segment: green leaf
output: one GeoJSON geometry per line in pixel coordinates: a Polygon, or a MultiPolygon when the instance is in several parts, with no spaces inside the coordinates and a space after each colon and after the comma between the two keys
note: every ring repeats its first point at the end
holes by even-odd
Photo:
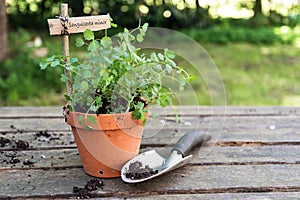
{"type": "Polygon", "coordinates": [[[51,62],[50,66],[53,67],[58,67],[56,66],[60,65],[60,60],[56,60],[52,62],[51,62]]]}
{"type": "Polygon", "coordinates": [[[164,56],[160,53],[157,54],[157,55],[160,60],[163,61],[164,61],[164,56]]]}
{"type": "Polygon", "coordinates": [[[99,109],[100,106],[101,108],[103,104],[101,96],[97,96],[95,97],[96,105],[99,109]]]}
{"type": "Polygon", "coordinates": [[[148,28],[148,23],[144,23],[146,24],[143,24],[142,29],[145,33],[146,32],[148,28]]]}
{"type": "Polygon", "coordinates": [[[88,115],[87,118],[88,122],[89,122],[93,124],[97,124],[97,120],[95,116],[88,115]]]}
{"type": "Polygon", "coordinates": [[[139,101],[136,106],[137,108],[142,109],[144,108],[144,103],[139,101]]]}
{"type": "Polygon", "coordinates": [[[176,56],[174,52],[167,49],[165,49],[164,52],[166,57],[171,58],[169,59],[174,59],[176,56]]]}
{"type": "Polygon", "coordinates": [[[141,29],[138,30],[140,31],[139,35],[144,36],[147,34],[141,29]]]}
{"type": "Polygon", "coordinates": [[[186,85],[186,80],[183,78],[179,80],[179,91],[183,91],[184,89],[185,83],[186,85]]]}
{"type": "Polygon", "coordinates": [[[159,60],[156,54],[157,53],[152,52],[150,55],[150,59],[154,61],[155,62],[159,62],[159,60]]]}
{"type": "Polygon", "coordinates": [[[93,130],[93,127],[86,125],[85,128],[87,130],[93,130]]]}
{"type": "Polygon", "coordinates": [[[84,120],[83,116],[78,116],[78,123],[82,126],[84,126],[84,120]]]}
{"type": "Polygon", "coordinates": [[[67,67],[64,68],[70,71],[74,70],[76,68],[74,66],[70,65],[67,67]]]}
{"type": "Polygon", "coordinates": [[[134,119],[144,120],[143,121],[146,119],[145,113],[143,107],[144,109],[144,103],[139,101],[134,107],[135,107],[135,109],[132,114],[133,114],[134,119]]]}
{"type": "Polygon", "coordinates": [[[68,102],[72,101],[71,97],[67,94],[64,94],[64,96],[67,102],[68,102]]]}
{"type": "Polygon", "coordinates": [[[94,40],[94,36],[95,38],[94,33],[94,32],[89,29],[88,29],[84,31],[84,36],[85,40],[91,41],[89,40],[94,40]]]}
{"type": "Polygon", "coordinates": [[[49,63],[47,62],[42,62],[39,64],[40,68],[41,70],[42,68],[42,70],[47,68],[49,63]]]}
{"type": "Polygon", "coordinates": [[[119,26],[118,25],[114,23],[113,22],[113,18],[110,16],[109,15],[110,23],[111,27],[115,28],[119,26]]]}
{"type": "Polygon", "coordinates": [[[72,106],[70,104],[68,108],[69,108],[69,111],[73,112],[74,110],[72,106]]]}
{"type": "Polygon", "coordinates": [[[143,35],[139,34],[137,36],[137,41],[139,42],[143,42],[144,38],[143,39],[143,35]]]}
{"type": "Polygon", "coordinates": [[[97,107],[94,105],[93,104],[90,108],[91,111],[96,112],[97,112],[97,107]]]}
{"type": "Polygon", "coordinates": [[[86,105],[88,106],[92,106],[90,105],[94,104],[94,100],[92,96],[91,97],[90,95],[86,97],[86,102],[87,100],[86,105]]]}
{"type": "Polygon", "coordinates": [[[78,62],[78,58],[70,58],[70,63],[74,63],[78,62]]]}
{"type": "Polygon", "coordinates": [[[134,110],[132,113],[132,114],[134,118],[134,119],[138,120],[141,119],[142,115],[140,111],[138,110],[134,110]]]}
{"type": "Polygon", "coordinates": [[[169,59],[167,60],[168,64],[169,64],[173,67],[176,67],[177,66],[175,62],[173,60],[169,59]]]}
{"type": "Polygon", "coordinates": [[[63,82],[67,82],[69,79],[67,75],[63,74],[61,74],[60,80],[63,82]]]}
{"type": "Polygon", "coordinates": [[[110,22],[111,27],[116,28],[118,27],[118,25],[112,22],[110,22]]]}
{"type": "Polygon", "coordinates": [[[196,80],[198,78],[194,75],[192,75],[188,78],[187,82],[188,81],[196,80]]]}
{"type": "Polygon", "coordinates": [[[183,86],[186,84],[186,79],[185,81],[184,77],[180,77],[182,78],[179,80],[180,85],[183,86]]]}
{"type": "Polygon", "coordinates": [[[112,42],[111,38],[107,37],[103,37],[101,40],[101,45],[105,48],[111,47],[112,46],[112,42]]]}
{"type": "Polygon", "coordinates": [[[85,44],[82,38],[76,38],[75,46],[77,47],[81,47],[85,44]]]}
{"type": "Polygon", "coordinates": [[[92,51],[98,47],[99,46],[99,42],[96,40],[94,40],[89,44],[87,49],[89,50],[87,51],[92,51]]]}
{"type": "Polygon", "coordinates": [[[153,69],[157,71],[157,72],[161,72],[163,70],[161,65],[159,64],[155,64],[157,65],[153,65],[153,69]]]}
{"type": "Polygon", "coordinates": [[[168,64],[164,65],[166,66],[166,69],[168,73],[171,73],[172,71],[172,67],[168,64]]]}
{"type": "Polygon", "coordinates": [[[51,62],[55,60],[56,56],[54,55],[46,59],[47,62],[51,62]]]}

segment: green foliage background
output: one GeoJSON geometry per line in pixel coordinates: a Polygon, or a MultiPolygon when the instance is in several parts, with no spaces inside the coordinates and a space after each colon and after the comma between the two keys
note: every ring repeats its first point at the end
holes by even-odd
{"type": "MultiPolygon", "coordinates": [[[[263,15],[259,17],[246,19],[214,18],[209,13],[209,8],[197,6],[197,10],[187,7],[183,10],[178,10],[176,6],[164,1],[160,4],[150,5],[146,4],[144,0],[95,0],[85,1],[71,0],[67,1],[57,0],[35,0],[31,1],[23,0],[11,0],[8,4],[10,57],[0,64],[0,105],[64,105],[63,95],[66,86],[59,80],[60,69],[41,71],[38,65],[41,58],[35,55],[34,51],[44,48],[48,49],[48,55],[61,53],[61,44],[60,37],[50,37],[48,33],[46,19],[59,15],[59,7],[62,2],[67,2],[72,9],[71,16],[86,15],[101,13],[110,13],[120,28],[124,27],[133,28],[137,26],[139,19],[149,22],[151,26],[165,27],[179,30],[199,42],[208,52],[218,67],[223,77],[227,96],[227,104],[232,105],[300,105],[300,99],[300,73],[300,10],[299,5],[290,10],[290,15],[282,15],[275,10],[271,10],[269,15],[263,15]],[[41,37],[43,43],[41,47],[29,47],[28,42],[33,40],[36,36],[41,37]],[[139,11],[138,5],[148,5],[149,13],[145,15],[139,11]],[[163,12],[167,9],[173,13],[169,18],[163,17],[163,12]],[[80,8],[85,7],[85,12],[80,8]],[[127,11],[123,12],[125,7],[127,11]]],[[[210,105],[210,97],[202,80],[198,78],[191,83],[197,93],[199,105],[210,105]]],[[[78,35],[71,35],[70,40],[71,54],[82,57],[81,49],[75,47],[75,40],[78,35]]],[[[187,62],[177,60],[185,65],[187,69],[192,68],[187,62]]],[[[186,104],[189,104],[189,92],[186,92],[186,104]]],[[[109,30],[109,34],[113,35],[119,30],[109,30]]],[[[255,0],[248,0],[251,4],[255,4],[255,0]]]]}

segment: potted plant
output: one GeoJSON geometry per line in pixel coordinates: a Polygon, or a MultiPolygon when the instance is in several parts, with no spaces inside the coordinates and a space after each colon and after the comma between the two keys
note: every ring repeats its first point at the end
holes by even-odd
{"type": "Polygon", "coordinates": [[[163,107],[172,105],[173,92],[164,85],[164,80],[170,78],[182,89],[189,77],[189,75],[181,68],[177,66],[174,60],[175,54],[167,49],[161,52],[142,53],[141,49],[136,48],[133,44],[136,42],[142,42],[147,30],[148,24],[144,24],[131,31],[125,28],[124,32],[112,37],[105,36],[100,39],[96,39],[94,33],[88,29],[83,33],[84,39],[76,38],[76,46],[79,47],[86,45],[87,49],[84,61],[80,63],[78,58],[70,58],[70,62],[66,64],[63,56],[55,55],[44,59],[40,64],[41,69],[45,69],[48,67],[61,67],[72,73],[72,81],[63,73],[60,80],[71,82],[72,88],[72,93],[64,96],[68,103],[64,108],[66,122],[71,126],[83,165],[85,172],[93,176],[100,177],[115,177],[120,176],[120,169],[127,161],[138,154],[142,136],[143,126],[148,117],[148,105],[156,104],[163,107]]]}

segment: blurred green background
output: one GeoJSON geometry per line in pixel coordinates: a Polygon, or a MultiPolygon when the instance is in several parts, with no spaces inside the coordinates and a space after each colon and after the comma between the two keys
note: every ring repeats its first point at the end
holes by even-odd
{"type": "MultiPolygon", "coordinates": [[[[60,15],[60,3],[69,3],[69,16],[78,16],[104,14],[109,13],[118,25],[118,29],[109,29],[108,34],[113,35],[124,27],[130,29],[136,27],[140,19],[144,22],[148,22],[151,26],[169,28],[185,33],[203,46],[216,64],[222,76],[226,92],[227,105],[300,105],[300,0],[294,0],[188,0],[71,0],[67,1],[57,0],[8,0],[0,2],[0,47],[0,106],[19,106],[64,105],[63,94],[66,90],[64,85],[59,79],[60,70],[39,70],[39,62],[42,57],[61,53],[61,37],[48,35],[47,19],[60,15]]],[[[199,78],[191,82],[192,86],[198,97],[198,105],[211,105],[211,100],[204,82],[199,78]]],[[[74,42],[78,34],[70,35],[70,46],[71,56],[81,55],[81,51],[75,47],[74,42]]],[[[186,65],[187,69],[192,67],[186,65]]]]}

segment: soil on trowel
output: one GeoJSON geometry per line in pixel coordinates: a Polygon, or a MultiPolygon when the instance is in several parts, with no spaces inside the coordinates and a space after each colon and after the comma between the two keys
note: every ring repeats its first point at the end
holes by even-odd
{"type": "Polygon", "coordinates": [[[135,180],[147,178],[154,175],[158,173],[158,170],[154,170],[153,168],[150,168],[147,164],[144,168],[142,163],[138,161],[135,162],[131,163],[130,164],[128,170],[125,174],[124,174],[126,178],[133,180],[135,180]]]}
{"type": "Polygon", "coordinates": [[[83,187],[85,188],[74,186],[73,189],[73,193],[76,194],[77,197],[81,199],[86,199],[92,197],[91,192],[94,191],[98,190],[99,188],[102,189],[103,189],[104,183],[102,180],[94,179],[90,180],[89,180],[85,186],[83,187]]]}

